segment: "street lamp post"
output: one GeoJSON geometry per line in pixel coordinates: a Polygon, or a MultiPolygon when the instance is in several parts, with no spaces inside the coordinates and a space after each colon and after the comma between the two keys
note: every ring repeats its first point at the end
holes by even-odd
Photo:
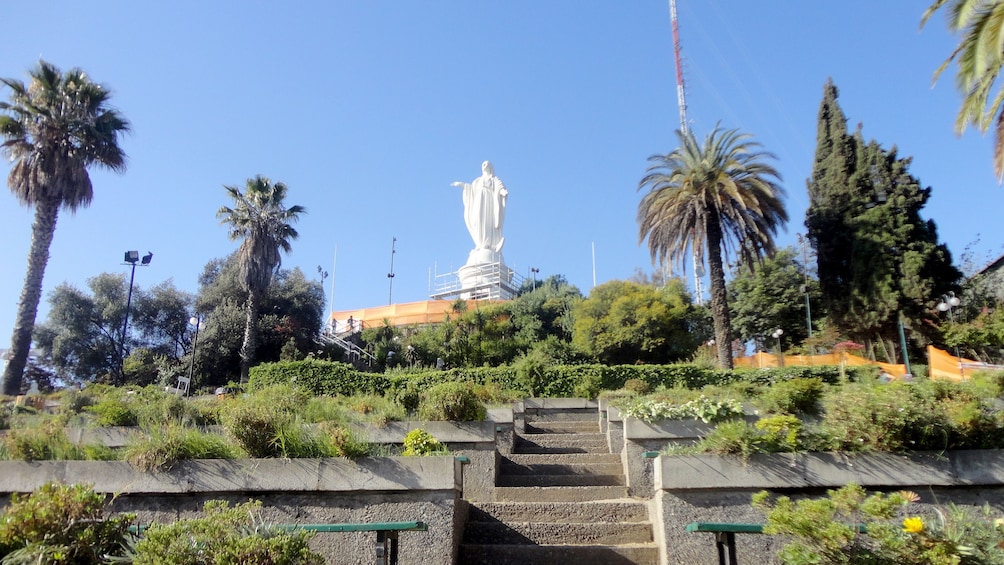
{"type": "Polygon", "coordinates": [[[778,367],[784,367],[783,355],[781,345],[781,337],[784,332],[782,328],[778,328],[771,334],[777,341],[777,351],[778,367]]]}
{"type": "Polygon", "coordinates": [[[530,270],[532,275],[532,289],[535,290],[536,288],[536,276],[538,272],[539,274],[539,269],[531,266],[530,270]]]}
{"type": "Polygon", "coordinates": [[[129,288],[127,298],[127,303],[121,336],[120,345],[120,358],[121,364],[124,368],[124,362],[126,335],[132,295],[135,274],[135,270],[138,260],[142,266],[148,266],[152,259],[153,253],[149,252],[140,259],[138,251],[125,251],[124,256],[125,264],[131,264],[131,272],[129,288]]]}
{"type": "Polygon", "coordinates": [[[193,381],[194,371],[194,366],[196,357],[198,342],[198,337],[202,319],[197,315],[189,318],[189,323],[195,326],[195,332],[193,342],[192,356],[190,366],[189,382],[193,381]]]}
{"type": "MultiPolygon", "coordinates": [[[[938,310],[942,312],[948,312],[950,321],[954,324],[954,316],[953,309],[961,304],[961,300],[957,297],[953,291],[949,291],[947,295],[942,295],[942,300],[937,306],[938,310]]],[[[965,378],[963,362],[960,356],[958,345],[954,345],[957,360],[958,359],[960,375],[963,379],[965,378]]]]}

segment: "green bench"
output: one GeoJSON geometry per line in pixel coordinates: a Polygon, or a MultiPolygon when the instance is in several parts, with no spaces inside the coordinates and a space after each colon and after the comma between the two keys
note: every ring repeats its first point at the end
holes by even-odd
{"type": "MultiPolygon", "coordinates": [[[[686,531],[714,533],[719,565],[738,565],[735,544],[735,533],[763,534],[763,524],[733,523],[693,522],[686,525],[686,531]]],[[[863,534],[868,533],[864,524],[857,524],[857,531],[863,534]]]]}
{"type": "Polygon", "coordinates": [[[735,533],[750,533],[759,534],[763,533],[763,524],[692,522],[685,527],[687,532],[705,532],[714,533],[719,565],[738,565],[736,554],[735,539],[735,533]]]}
{"type": "MultiPolygon", "coordinates": [[[[279,524],[272,526],[278,529],[288,531],[335,532],[376,532],[376,543],[375,548],[376,558],[375,565],[398,565],[398,534],[403,531],[428,531],[428,525],[421,521],[407,521],[405,522],[362,523],[310,524],[279,524]]],[[[129,528],[130,532],[138,533],[145,529],[145,526],[134,526],[129,528]]]]}

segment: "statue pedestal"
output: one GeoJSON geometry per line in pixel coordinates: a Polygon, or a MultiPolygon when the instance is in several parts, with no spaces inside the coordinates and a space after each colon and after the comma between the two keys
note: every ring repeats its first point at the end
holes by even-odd
{"type": "Polygon", "coordinates": [[[486,249],[470,251],[467,263],[457,271],[462,291],[460,297],[464,299],[500,299],[507,300],[512,299],[515,293],[511,285],[513,277],[513,273],[505,264],[501,253],[486,249]]]}

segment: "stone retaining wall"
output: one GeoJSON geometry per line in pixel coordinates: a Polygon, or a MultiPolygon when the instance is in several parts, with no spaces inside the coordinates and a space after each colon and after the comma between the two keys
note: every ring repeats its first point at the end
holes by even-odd
{"type": "MultiPolygon", "coordinates": [[[[205,501],[217,499],[238,503],[261,499],[266,523],[330,523],[407,521],[420,520],[428,523],[429,531],[401,532],[399,545],[402,563],[453,564],[466,516],[466,505],[461,499],[461,463],[451,457],[405,457],[301,459],[215,460],[185,461],[166,472],[146,473],[124,462],[73,461],[0,462],[0,496],[5,504],[12,492],[29,492],[49,481],[92,484],[97,492],[115,495],[112,510],[137,513],[140,523],[172,521],[198,515],[205,501]]],[[[311,548],[324,554],[328,563],[372,563],[375,559],[375,533],[319,533],[311,540],[311,548]]]]}
{"type": "MultiPolygon", "coordinates": [[[[999,511],[1004,511],[1004,452],[997,450],[973,450],[940,454],[922,453],[909,455],[881,454],[851,455],[828,453],[755,455],[746,463],[737,458],[706,455],[680,456],[661,456],[654,460],[656,539],[663,551],[662,564],[714,565],[718,563],[713,534],[685,532],[685,525],[691,522],[763,523],[765,517],[751,506],[751,495],[761,490],[777,491],[793,498],[824,495],[825,491],[853,483],[875,490],[912,490],[921,496],[921,505],[970,505],[980,507],[987,502],[999,511]]],[[[737,534],[738,561],[742,563],[777,563],[775,556],[782,542],[781,537],[750,534],[737,534]]]]}

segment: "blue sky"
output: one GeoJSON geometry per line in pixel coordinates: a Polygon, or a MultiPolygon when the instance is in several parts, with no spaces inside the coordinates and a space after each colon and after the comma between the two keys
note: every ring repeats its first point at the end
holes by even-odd
{"type": "MultiPolygon", "coordinates": [[[[88,278],[103,272],[129,273],[121,254],[130,249],[156,254],[150,267],[136,270],[136,284],[146,288],[170,279],[182,290],[195,291],[203,264],[235,250],[214,212],[228,200],[222,187],[261,173],[289,185],[288,202],[309,209],[297,227],[301,236],[283,263],[315,278],[318,264],[334,275],[334,310],[387,304],[391,240],[396,237],[394,302],[424,300],[430,293],[430,277],[462,266],[472,245],[463,223],[460,193],[449,182],[474,179],[487,158],[510,190],[503,251],[509,266],[526,277],[533,266],[542,277],[561,273],[585,293],[596,283],[653,270],[646,247],[639,245],[635,216],[648,156],[673,150],[679,125],[668,1],[662,0],[359,1],[299,2],[180,1],[159,3],[93,0],[89,2],[10,3],[3,8],[4,44],[0,76],[20,78],[41,57],[64,69],[77,66],[113,90],[113,103],[134,125],[122,144],[130,159],[125,175],[94,171],[95,199],[89,208],[61,215],[45,279],[45,294],[64,281],[84,288],[88,278]]],[[[923,215],[934,220],[956,259],[972,242],[981,261],[1004,249],[1003,190],[991,174],[991,140],[972,131],[959,138],[952,129],[960,99],[948,74],[932,89],[931,75],[956,44],[939,15],[921,31],[917,25],[927,1],[889,0],[800,1],[678,0],[690,124],[700,137],[717,124],[749,132],[778,158],[791,221],[778,243],[793,244],[803,225],[815,141],[816,115],[826,77],[833,77],[851,127],[862,122],[864,135],[915,157],[910,171],[934,191],[923,215]]],[[[7,347],[24,274],[32,217],[7,191],[0,191],[0,265],[0,347],[7,347]]],[[[46,319],[44,297],[38,320],[46,319]]]]}

